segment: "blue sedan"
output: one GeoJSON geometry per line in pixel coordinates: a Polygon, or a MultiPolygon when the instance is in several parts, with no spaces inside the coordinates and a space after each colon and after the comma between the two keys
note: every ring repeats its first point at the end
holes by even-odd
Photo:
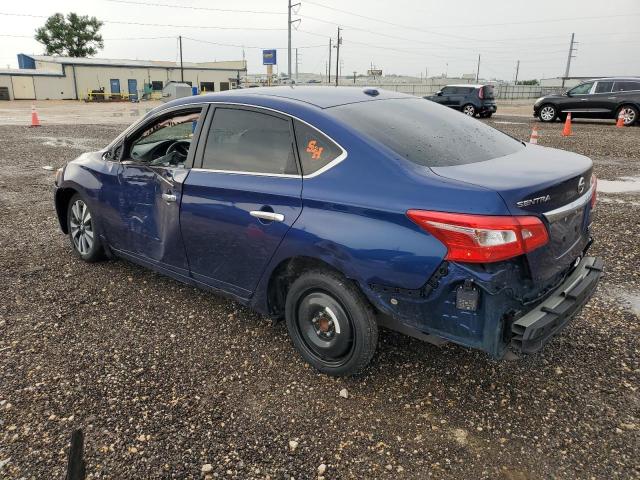
{"type": "Polygon", "coordinates": [[[363,370],[374,355],[380,326],[435,343],[449,341],[484,351],[496,359],[510,352],[535,353],[574,316],[592,295],[602,272],[602,260],[586,255],[592,241],[589,227],[596,198],[592,162],[584,156],[520,142],[476,120],[429,101],[402,94],[374,89],[319,87],[276,87],[224,92],[175,100],[151,111],[100,151],[85,153],[56,172],[55,205],[61,227],[77,256],[88,262],[119,256],[178,280],[228,296],[264,314],[285,319],[292,342],[305,360],[323,373],[346,376],[363,370]]]}

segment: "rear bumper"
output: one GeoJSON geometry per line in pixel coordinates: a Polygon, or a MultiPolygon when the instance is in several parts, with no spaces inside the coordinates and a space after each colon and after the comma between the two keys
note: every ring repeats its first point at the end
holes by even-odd
{"type": "Polygon", "coordinates": [[[482,113],[496,113],[497,111],[497,105],[495,104],[486,104],[488,105],[483,105],[479,108],[479,112],[482,113]]]}
{"type": "Polygon", "coordinates": [[[513,322],[511,328],[513,336],[511,340],[511,347],[522,353],[533,353],[539,350],[557,333],[564,328],[573,317],[589,299],[595,290],[603,271],[603,261],[596,257],[585,257],[566,280],[555,290],[553,294],[535,308],[513,322]]]}

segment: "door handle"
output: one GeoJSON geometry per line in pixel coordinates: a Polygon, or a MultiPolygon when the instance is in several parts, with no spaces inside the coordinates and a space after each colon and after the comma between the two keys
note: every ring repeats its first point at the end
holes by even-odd
{"type": "Polygon", "coordinates": [[[264,220],[271,221],[283,222],[285,218],[283,214],[272,212],[260,210],[256,211],[249,211],[250,215],[256,218],[264,220]]]}
{"type": "Polygon", "coordinates": [[[615,99],[618,97],[613,96],[611,97],[607,97],[607,99],[615,99]]]}
{"type": "Polygon", "coordinates": [[[579,100],[583,101],[587,101],[588,99],[586,98],[582,98],[579,100]]]}
{"type": "Polygon", "coordinates": [[[176,195],[168,193],[162,193],[162,199],[168,203],[172,203],[176,202],[177,198],[176,195]]]}

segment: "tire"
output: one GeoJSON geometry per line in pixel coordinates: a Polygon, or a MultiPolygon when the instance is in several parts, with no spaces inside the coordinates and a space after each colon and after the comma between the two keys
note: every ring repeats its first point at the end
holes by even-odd
{"type": "Polygon", "coordinates": [[[287,293],[285,308],[285,315],[287,328],[294,345],[305,361],[321,372],[333,376],[345,376],[359,373],[368,365],[377,347],[378,331],[374,310],[357,288],[343,277],[336,273],[323,270],[313,270],[302,275],[293,282],[287,293]]]}
{"type": "Polygon", "coordinates": [[[476,109],[474,105],[472,104],[465,104],[462,108],[462,113],[472,117],[476,115],[476,109]]]}
{"type": "Polygon", "coordinates": [[[78,257],[87,262],[95,262],[104,259],[104,251],[96,228],[97,222],[86,201],[80,194],[75,194],[70,200],[67,209],[67,222],[68,234],[71,245],[74,252],[78,257]]]}
{"type": "Polygon", "coordinates": [[[482,118],[491,118],[492,114],[492,112],[484,112],[486,113],[481,113],[480,116],[482,118]]]}
{"type": "Polygon", "coordinates": [[[619,116],[622,112],[624,116],[624,126],[631,126],[638,121],[639,115],[640,115],[638,110],[639,109],[632,105],[622,105],[616,113],[616,121],[619,116]]]}
{"type": "Polygon", "coordinates": [[[558,117],[558,110],[554,105],[550,104],[545,104],[540,107],[538,114],[538,118],[543,122],[547,123],[554,122],[558,117]]]}

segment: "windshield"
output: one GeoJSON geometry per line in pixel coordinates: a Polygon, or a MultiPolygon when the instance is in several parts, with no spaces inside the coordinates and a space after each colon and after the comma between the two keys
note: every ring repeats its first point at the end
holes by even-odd
{"type": "Polygon", "coordinates": [[[328,113],[384,145],[411,162],[424,166],[437,167],[469,164],[511,154],[525,147],[518,141],[478,120],[430,101],[418,98],[408,98],[362,102],[339,106],[327,109],[328,113]]]}

